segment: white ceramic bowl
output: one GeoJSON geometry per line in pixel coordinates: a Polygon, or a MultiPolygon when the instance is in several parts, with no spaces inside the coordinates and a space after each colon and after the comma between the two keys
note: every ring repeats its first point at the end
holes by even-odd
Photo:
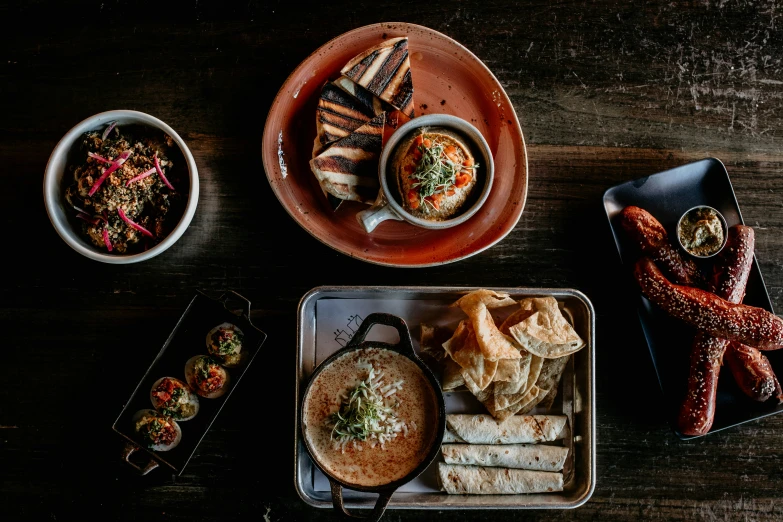
{"type": "Polygon", "coordinates": [[[154,257],[165,251],[179,239],[190,224],[198,204],[199,186],[198,174],[195,161],[188,147],[179,135],[164,122],[146,113],[129,110],[113,110],[94,115],[80,122],[65,134],[55,147],[46,166],[43,185],[44,201],[49,218],[58,234],[71,248],[90,259],[111,264],[128,264],[144,261],[154,257]],[[65,200],[63,181],[70,153],[79,139],[85,132],[105,129],[106,123],[117,121],[118,128],[130,124],[140,124],[159,129],[169,135],[179,147],[186,162],[190,183],[184,213],[171,233],[159,243],[143,252],[131,254],[119,254],[103,251],[92,244],[76,229],[66,213],[72,210],[65,200]]]}

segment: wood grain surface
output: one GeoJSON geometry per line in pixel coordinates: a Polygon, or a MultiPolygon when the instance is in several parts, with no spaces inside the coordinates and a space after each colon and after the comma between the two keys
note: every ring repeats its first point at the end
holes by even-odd
{"type": "Polygon", "coordinates": [[[634,307],[636,290],[627,285],[600,199],[609,186],[706,157],[717,157],[727,165],[745,221],[756,229],[757,257],[775,308],[783,311],[783,152],[783,21],[777,1],[530,2],[457,0],[448,3],[332,2],[309,6],[295,2],[144,2],[92,1],[0,3],[0,160],[0,214],[5,235],[0,293],[0,323],[3,333],[0,390],[0,500],[3,520],[335,520],[334,512],[310,507],[297,496],[293,478],[294,382],[297,304],[305,292],[318,285],[566,286],[584,291],[597,309],[598,438],[597,489],[587,505],[568,511],[386,511],[387,521],[635,520],[783,520],[783,416],[773,416],[689,442],[681,442],[666,425],[659,389],[634,307]],[[333,251],[302,230],[280,206],[266,180],[259,155],[264,119],[278,88],[300,61],[329,39],[358,26],[387,20],[423,24],[457,39],[484,61],[505,87],[517,111],[528,144],[530,181],[527,204],[517,227],[499,244],[466,260],[436,268],[398,269],[363,263],[333,251]],[[139,265],[113,266],[93,262],[72,251],[54,232],[41,201],[42,174],[51,150],[67,129],[92,114],[111,109],[140,109],[169,123],[189,143],[200,170],[200,205],[188,231],[169,251],[139,265]],[[110,426],[197,289],[215,297],[228,288],[245,295],[252,303],[251,320],[269,335],[265,345],[181,476],[158,472],[139,478],[119,461],[120,443],[110,426]]]}

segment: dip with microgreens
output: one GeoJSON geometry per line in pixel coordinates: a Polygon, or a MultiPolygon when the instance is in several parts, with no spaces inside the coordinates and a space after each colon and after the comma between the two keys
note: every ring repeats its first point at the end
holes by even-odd
{"type": "Polygon", "coordinates": [[[477,184],[481,166],[476,162],[470,146],[461,135],[449,129],[438,127],[420,128],[399,145],[392,161],[392,168],[395,173],[403,208],[412,215],[419,218],[435,221],[442,221],[457,216],[467,207],[466,203],[477,184]]]}
{"type": "Polygon", "coordinates": [[[334,360],[315,376],[303,407],[303,426],[306,439],[315,459],[329,474],[346,483],[368,487],[389,484],[412,473],[425,460],[437,434],[438,404],[432,387],[421,369],[407,357],[395,351],[380,347],[349,351],[334,360]]]}

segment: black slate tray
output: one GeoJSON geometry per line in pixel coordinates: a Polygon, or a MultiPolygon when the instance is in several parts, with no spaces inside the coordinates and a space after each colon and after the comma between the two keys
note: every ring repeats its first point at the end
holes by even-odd
{"type": "MultiPolygon", "coordinates": [[[[744,223],[727,170],[720,160],[708,158],[612,187],[604,193],[603,201],[608,220],[630,285],[639,290],[631,273],[635,258],[616,216],[626,205],[635,205],[645,209],[658,219],[666,229],[670,238],[676,238],[674,232],[677,221],[684,212],[697,205],[711,205],[725,216],[728,226],[744,223]]],[[[678,436],[684,440],[697,437],[685,436],[677,431],[676,417],[687,381],[690,348],[694,333],[690,327],[670,317],[654,306],[640,292],[638,313],[666,405],[666,411],[671,413],[667,419],[678,436]]],[[[713,427],[708,434],[783,411],[783,405],[778,406],[772,400],[762,404],[749,398],[737,386],[729,369],[725,365],[720,373],[713,427]]],[[[772,305],[755,256],[743,303],[763,308],[774,313],[772,305]]],[[[777,376],[783,377],[783,351],[767,351],[765,353],[777,376]]]]}
{"type": "Polygon", "coordinates": [[[233,291],[227,291],[216,300],[200,292],[194,297],[113,424],[112,429],[124,438],[126,443],[121,455],[123,460],[144,475],[164,463],[178,475],[182,472],[224,405],[236,389],[242,377],[252,362],[266,338],[266,334],[254,326],[249,319],[250,301],[233,291]],[[149,395],[152,384],[160,377],[169,376],[185,381],[184,367],[187,360],[194,355],[207,354],[205,339],[210,329],[223,322],[233,323],[242,330],[244,335],[243,350],[248,350],[248,356],[244,364],[236,368],[226,368],[231,380],[230,387],[223,396],[211,399],[199,397],[200,408],[198,414],[190,420],[178,422],[182,432],[182,438],[179,444],[170,451],[162,452],[147,449],[135,441],[132,418],[138,410],[152,407],[149,395]],[[147,453],[147,462],[143,464],[134,463],[130,458],[133,453],[140,450],[147,453]],[[234,306],[241,307],[236,313],[234,306]]]}

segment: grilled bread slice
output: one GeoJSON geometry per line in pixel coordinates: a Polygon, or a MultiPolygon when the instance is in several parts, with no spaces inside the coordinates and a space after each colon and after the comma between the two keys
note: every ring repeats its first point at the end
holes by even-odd
{"type": "Polygon", "coordinates": [[[341,76],[333,82],[337,86],[356,99],[366,108],[371,111],[376,116],[383,112],[389,113],[394,110],[394,107],[379,98],[369,91],[346,76],[341,76]]]}
{"type": "Polygon", "coordinates": [[[322,88],[316,111],[316,118],[317,134],[314,142],[313,157],[321,153],[332,143],[346,136],[372,119],[376,115],[373,110],[356,97],[349,95],[345,90],[328,81],[322,88]]]}
{"type": "Polygon", "coordinates": [[[386,113],[381,113],[349,135],[333,143],[324,151],[310,161],[311,169],[325,192],[343,200],[353,200],[371,204],[375,201],[379,191],[378,170],[378,160],[381,150],[386,113]]]}
{"type": "Polygon", "coordinates": [[[415,115],[413,100],[413,87],[408,49],[408,37],[400,37],[387,40],[378,45],[368,49],[353,58],[341,69],[341,73],[383,100],[395,107],[412,119],[415,115]]]}

